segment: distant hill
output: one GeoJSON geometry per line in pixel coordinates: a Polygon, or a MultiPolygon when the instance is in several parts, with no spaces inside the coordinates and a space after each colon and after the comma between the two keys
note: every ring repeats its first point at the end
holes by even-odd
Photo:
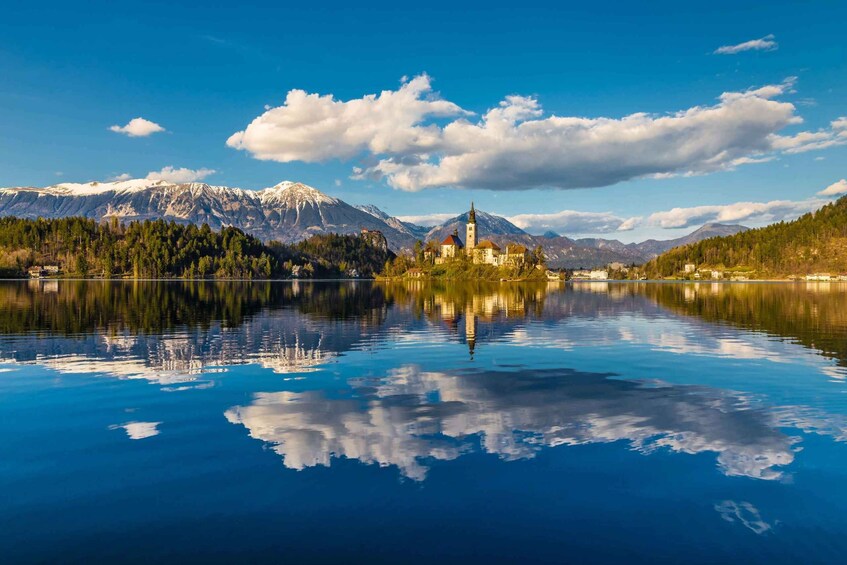
{"type": "Polygon", "coordinates": [[[685,236],[676,239],[668,240],[658,240],[652,239],[636,244],[638,250],[650,259],[658,255],[676,247],[698,242],[707,239],[715,237],[722,237],[736,234],[750,229],[740,225],[731,225],[716,223],[707,223],[700,228],[685,236]]]}
{"type": "Polygon", "coordinates": [[[729,236],[712,238],[669,250],[644,266],[647,272],[654,276],[671,276],[681,271],[686,263],[715,268],[742,268],[756,271],[758,275],[776,277],[820,272],[847,273],[847,196],[835,202],[790,222],[782,222],[761,228],[748,230],[729,236]]]}

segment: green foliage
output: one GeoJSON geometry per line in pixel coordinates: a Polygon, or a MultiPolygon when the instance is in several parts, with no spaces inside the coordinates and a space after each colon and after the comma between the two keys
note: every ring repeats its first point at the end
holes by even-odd
{"type": "Polygon", "coordinates": [[[84,277],[88,276],[148,278],[265,278],[289,276],[296,265],[301,267],[303,276],[339,277],[355,271],[359,276],[367,277],[382,269],[385,262],[394,259],[394,254],[362,237],[353,235],[318,235],[297,244],[286,245],[275,242],[266,245],[258,239],[230,226],[216,233],[207,226],[186,225],[160,220],[121,224],[114,220],[99,224],[93,220],[81,218],[42,219],[32,220],[7,217],[0,219],[0,274],[7,276],[24,276],[29,267],[37,265],[58,265],[63,273],[84,277]]]}
{"type": "Polygon", "coordinates": [[[755,272],[758,276],[774,276],[801,275],[814,272],[847,273],[847,198],[842,198],[836,202],[825,206],[818,211],[807,214],[792,222],[783,222],[725,237],[712,238],[693,244],[672,249],[644,266],[645,273],[652,277],[667,277],[682,272],[686,263],[694,263],[699,268],[706,267],[724,270],[755,272]]]}
{"type": "Polygon", "coordinates": [[[403,277],[412,268],[419,268],[425,277],[430,278],[469,281],[529,280],[546,280],[545,269],[536,269],[534,261],[540,261],[543,266],[543,251],[540,255],[530,253],[530,260],[521,266],[498,266],[487,264],[476,264],[467,256],[463,254],[439,264],[433,264],[423,258],[423,254],[413,256],[399,255],[392,261],[386,262],[381,272],[382,277],[392,278],[403,277]]]}
{"type": "MultiPolygon", "coordinates": [[[[366,237],[354,235],[324,234],[314,236],[290,246],[283,254],[290,258],[291,256],[310,260],[314,270],[320,276],[339,277],[348,276],[354,272],[360,277],[370,277],[379,272],[386,262],[395,258],[395,254],[389,250],[373,244],[372,240],[366,237]]],[[[276,246],[277,250],[285,246],[276,246]]]]}
{"type": "Polygon", "coordinates": [[[11,253],[26,252],[26,260],[16,267],[25,269],[33,265],[56,264],[65,272],[84,277],[94,275],[106,277],[128,275],[140,278],[181,277],[193,273],[192,265],[204,265],[204,275],[233,278],[250,278],[267,275],[270,256],[261,241],[235,228],[225,228],[219,232],[214,232],[205,224],[200,227],[161,220],[130,223],[124,226],[113,221],[107,224],[99,224],[90,219],[72,218],[27,220],[7,217],[0,220],[0,266],[11,267],[7,262],[3,265],[4,258],[11,253]]]}

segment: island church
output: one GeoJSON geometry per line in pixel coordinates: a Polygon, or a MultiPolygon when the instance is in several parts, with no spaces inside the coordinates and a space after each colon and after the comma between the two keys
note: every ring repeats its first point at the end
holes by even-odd
{"type": "Polygon", "coordinates": [[[476,264],[519,266],[523,265],[527,260],[527,248],[523,245],[512,243],[507,244],[505,250],[490,240],[478,240],[476,213],[472,202],[465,230],[465,244],[459,239],[458,229],[444,239],[437,250],[429,250],[428,255],[433,258],[436,264],[440,264],[458,259],[464,256],[469,258],[476,264]]]}

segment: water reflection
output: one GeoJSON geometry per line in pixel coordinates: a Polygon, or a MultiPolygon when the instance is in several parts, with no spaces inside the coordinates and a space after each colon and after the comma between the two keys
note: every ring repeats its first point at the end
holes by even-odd
{"type": "MultiPolygon", "coordinates": [[[[629,320],[668,318],[698,324],[716,336],[720,323],[784,338],[847,365],[847,285],[795,284],[591,284],[441,285],[416,282],[400,285],[308,283],[27,281],[0,283],[0,356],[9,360],[26,361],[76,355],[99,361],[137,362],[156,370],[195,373],[209,366],[256,362],[283,372],[315,367],[364,342],[423,331],[467,344],[470,354],[478,344],[529,335],[525,330],[535,322],[564,325],[580,320],[595,322],[614,321],[619,331],[606,339],[631,339],[629,320]]],[[[666,327],[656,346],[681,353],[710,353],[740,357],[760,356],[762,352],[748,349],[738,335],[708,346],[666,327]]],[[[599,324],[591,331],[598,340],[609,328],[599,324]]]]}
{"type": "Polygon", "coordinates": [[[607,375],[558,370],[476,372],[453,374],[423,372],[416,366],[404,366],[380,380],[352,380],[348,396],[330,399],[324,391],[259,393],[251,405],[234,407],[225,413],[231,423],[245,425],[252,437],[270,443],[289,468],[296,469],[329,464],[333,457],[344,457],[382,466],[396,466],[408,479],[425,479],[428,459],[449,460],[479,448],[506,461],[531,458],[544,447],[625,441],[633,449],[645,454],[661,449],[690,454],[708,452],[717,454],[717,464],[725,475],[778,480],[783,474],[781,468],[793,462],[797,439],[780,432],[777,416],[748,396],[704,387],[636,383],[612,379],[607,375]]]}
{"type": "Polygon", "coordinates": [[[252,363],[279,373],[304,372],[326,363],[367,336],[369,332],[397,322],[388,320],[384,293],[370,285],[302,285],[296,284],[111,282],[56,281],[62,291],[45,293],[40,286],[17,283],[0,284],[0,362],[35,363],[65,373],[101,373],[120,378],[143,378],[162,385],[190,382],[224,371],[227,366],[252,363]]]}
{"type": "Polygon", "coordinates": [[[739,523],[748,529],[759,535],[764,534],[772,530],[773,525],[763,520],[759,511],[754,505],[748,502],[738,502],[730,500],[725,500],[715,506],[715,510],[719,512],[722,518],[729,523],[739,523]]]}
{"type": "Polygon", "coordinates": [[[132,440],[141,440],[159,435],[160,431],[158,427],[162,422],[144,422],[134,421],[121,424],[117,424],[109,427],[114,430],[120,429],[124,430],[128,438],[132,440]]]}
{"type": "MultiPolygon", "coordinates": [[[[346,363],[342,357],[364,349],[375,353],[369,377],[344,374],[339,391],[316,384],[303,390],[251,390],[253,402],[222,406],[228,421],[245,427],[251,437],[269,443],[290,469],[329,465],[336,456],[396,468],[409,479],[423,480],[434,461],[453,460],[478,449],[506,461],[533,458],[541,449],[558,446],[623,442],[638,452],[711,453],[723,474],[767,480],[782,479],[798,451],[801,434],[819,434],[840,442],[847,438],[844,416],[814,404],[771,402],[760,395],[708,385],[711,374],[725,373],[729,361],[797,366],[797,375],[813,368],[833,382],[843,382],[847,361],[847,290],[844,286],[737,284],[494,284],[249,283],[29,281],[0,283],[0,363],[37,365],[54,371],[147,380],[168,392],[200,391],[213,386],[234,365],[251,365],[274,373],[302,375],[346,363]],[[707,360],[718,364],[689,383],[676,383],[671,356],[690,364],[707,360]],[[542,352],[598,351],[577,367],[542,352]],[[657,368],[648,379],[627,371],[633,359],[657,368]],[[633,348],[616,365],[603,358],[633,348]],[[483,351],[498,352],[512,364],[501,364],[483,351]],[[404,357],[379,354],[397,348],[409,351],[404,357]],[[412,358],[441,363],[436,369],[412,358]],[[460,361],[476,368],[454,370],[460,361]]],[[[159,422],[130,422],[116,425],[132,440],[156,436],[159,422]]],[[[745,521],[749,508],[722,506],[721,514],[745,521]]],[[[805,386],[801,381],[779,384],[784,389],[805,386]]]]}

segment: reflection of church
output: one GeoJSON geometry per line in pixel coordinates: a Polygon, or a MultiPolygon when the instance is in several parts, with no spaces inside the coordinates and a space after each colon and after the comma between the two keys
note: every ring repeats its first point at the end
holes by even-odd
{"type": "Polygon", "coordinates": [[[505,250],[491,240],[478,240],[476,212],[472,202],[465,230],[466,239],[464,243],[460,240],[458,230],[448,236],[441,242],[435,263],[440,264],[454,260],[464,255],[471,259],[474,264],[487,264],[497,266],[501,265],[514,266],[522,266],[527,260],[527,247],[516,243],[507,243],[505,250]]]}
{"type": "Polygon", "coordinates": [[[465,310],[465,337],[471,359],[473,358],[476,342],[477,321],[477,317],[473,310],[472,306],[468,305],[465,310]]]}
{"type": "Polygon", "coordinates": [[[450,333],[461,341],[463,337],[472,359],[480,336],[492,337],[525,320],[530,309],[537,310],[538,304],[544,301],[544,293],[527,293],[527,287],[496,286],[487,292],[478,290],[469,294],[444,292],[436,293],[423,303],[423,311],[429,317],[446,325],[450,333]]]}

